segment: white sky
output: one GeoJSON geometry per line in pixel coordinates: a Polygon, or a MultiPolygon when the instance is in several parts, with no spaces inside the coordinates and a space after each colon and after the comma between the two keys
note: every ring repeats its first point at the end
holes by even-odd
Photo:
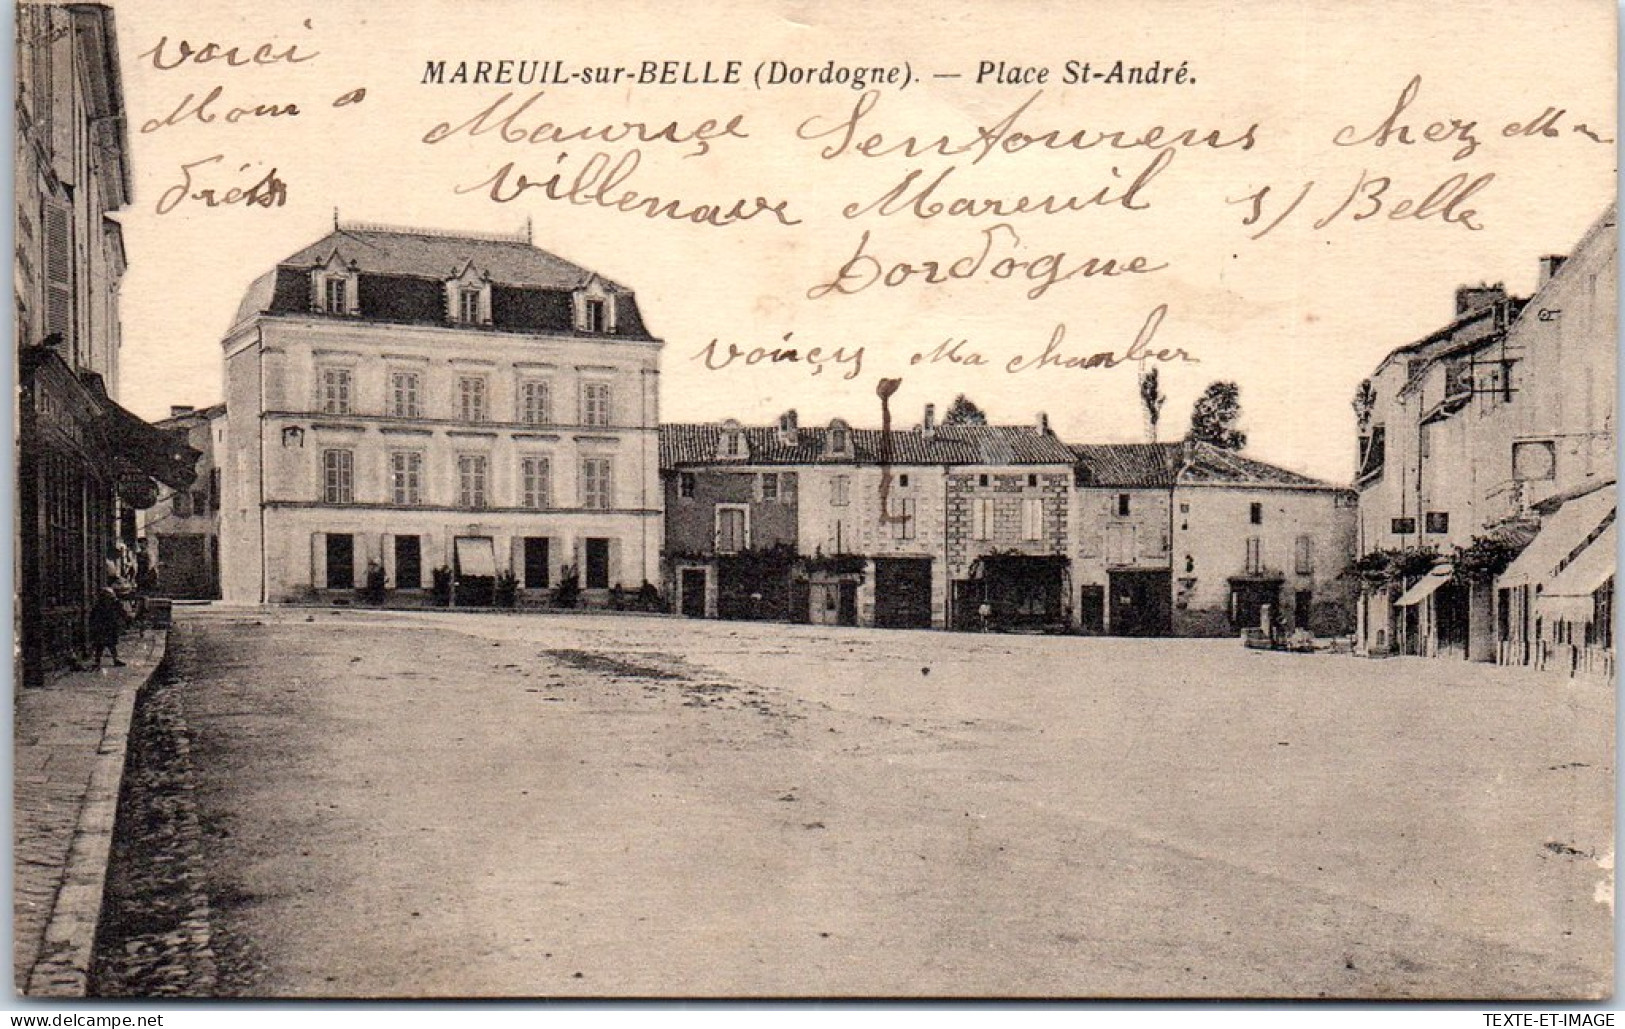
{"type": "Polygon", "coordinates": [[[147,417],[220,399],[219,342],[250,280],[329,230],[335,206],[347,220],[509,232],[532,220],[536,244],[634,288],[650,329],[665,340],[663,419],[766,421],[793,405],[806,425],[836,416],[878,425],[877,378],[904,378],[893,407],[904,425],[965,391],[999,421],[1030,422],[1041,409],[1069,441],[1143,440],[1134,368],[1003,373],[1010,356],[1039,353],[1059,322],[1066,324],[1068,353],[1125,348],[1154,306],[1169,306],[1156,343],[1198,354],[1201,364],[1163,366],[1165,440],[1183,434],[1192,400],[1214,378],[1239,382],[1252,455],[1325,477],[1347,480],[1354,447],[1349,395],[1385,352],[1449,321],[1457,284],[1502,281],[1517,294],[1533,289],[1539,255],[1568,250],[1614,195],[1615,151],[1571,130],[1577,122],[1613,138],[1615,10],[1610,3],[1139,3],[873,4],[839,13],[817,3],[710,4],[677,17],[658,4],[357,3],[341,0],[306,6],[147,1],[117,4],[136,198],[122,214],[131,266],[123,288],[123,402],[147,417]],[[666,143],[644,143],[631,188],[692,204],[763,195],[788,199],[800,226],[780,228],[764,217],[726,228],[702,227],[526,197],[504,205],[455,192],[510,160],[537,180],[603,149],[618,159],[626,144],[505,145],[491,138],[420,142],[435,123],[467,119],[512,87],[420,85],[426,60],[535,59],[634,67],[643,60],[741,61],[748,80],[760,61],[782,58],[812,65],[909,63],[918,82],[883,92],[865,124],[891,137],[972,136],[1042,90],[1019,124],[1026,131],[1219,129],[1227,138],[1259,123],[1251,152],[1180,150],[1142,195],[1148,210],[1103,209],[1009,218],[1025,245],[1017,256],[1148,257],[1170,268],[1134,279],[1072,279],[1029,301],[1024,283],[987,278],[808,299],[807,289],[831,277],[870,230],[870,252],[896,260],[951,260],[975,253],[994,218],[842,218],[843,204],[874,200],[916,166],[976,197],[1087,193],[1139,173],[1148,151],[995,154],[979,164],[937,156],[823,159],[794,129],[811,116],[835,125],[861,94],[838,86],[550,86],[528,120],[578,126],[742,116],[749,140],[722,140],[703,158],[666,143]],[[1484,230],[1420,221],[1350,220],[1358,204],[1318,232],[1309,223],[1340,205],[1364,172],[1392,176],[1387,201],[1422,197],[1453,174],[1495,176],[1471,201],[1484,230]],[[1188,63],[1197,82],[1184,86],[976,85],[979,60],[1049,66],[1057,78],[1068,59],[1104,67],[1115,61],[1188,63]],[[790,364],[708,372],[694,357],[708,340],[771,346],[792,331],[800,344],[867,348],[860,378],[790,364]],[[1423,84],[1404,120],[1420,129],[1442,117],[1476,121],[1477,153],[1452,161],[1458,143],[1333,147],[1339,127],[1375,128],[1416,74],[1423,84]],[[272,166],[287,184],[287,204],[273,210],[184,203],[164,216],[154,209],[185,163],[221,154],[207,185],[248,185],[272,166]],[[142,56],[162,38],[244,47],[270,42],[321,55],[299,65],[229,68],[218,62],[160,71],[142,56]],[[1316,183],[1297,212],[1260,241],[1248,240],[1236,199],[1272,183],[1271,203],[1296,196],[1310,179],[1316,183]],[[990,367],[910,366],[909,357],[951,336],[988,356],[990,367]],[[139,130],[219,84],[218,121],[139,130]],[[1526,123],[1550,107],[1563,109],[1556,138],[1504,138],[1507,122],[1526,123]],[[223,122],[230,106],[292,102],[300,116],[223,122]],[[330,102],[359,86],[367,99],[341,110],[330,102]]]}

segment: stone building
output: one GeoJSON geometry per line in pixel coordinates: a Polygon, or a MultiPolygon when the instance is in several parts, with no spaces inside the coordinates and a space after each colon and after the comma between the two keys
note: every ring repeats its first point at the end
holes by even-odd
{"type": "Polygon", "coordinates": [[[1360,494],[1358,551],[1367,565],[1383,556],[1395,571],[1384,580],[1369,581],[1360,601],[1359,645],[1369,653],[1423,654],[1468,650],[1468,627],[1476,608],[1484,619],[1489,597],[1444,569],[1437,576],[1429,571],[1491,519],[1505,518],[1511,498],[1510,448],[1487,445],[1485,438],[1506,432],[1502,411],[1515,401],[1516,352],[1507,345],[1507,329],[1525,305],[1498,285],[1460,288],[1456,293],[1454,319],[1436,332],[1392,351],[1370,376],[1369,404],[1360,441],[1356,486],[1360,494]],[[1507,456],[1504,468],[1493,458],[1507,456]]]}
{"type": "Polygon", "coordinates": [[[1302,629],[1321,636],[1347,634],[1353,626],[1352,594],[1346,574],[1354,554],[1355,495],[1353,491],[1204,443],[1075,445],[1074,574],[1078,587],[1077,623],[1084,632],[1136,636],[1223,636],[1270,621],[1287,630],[1302,629]]]}
{"type": "Polygon", "coordinates": [[[14,319],[18,379],[16,613],[22,683],[39,685],[49,669],[69,663],[85,648],[88,612],[98,591],[109,584],[124,588],[132,577],[136,510],[154,503],[160,484],[189,489],[196,455],[179,436],[156,430],[117,403],[119,372],[118,286],[127,264],[121,228],[110,215],[129,203],[131,191],[123,95],[113,11],[105,6],[25,4],[16,9],[18,41],[15,114],[14,319]]]}
{"type": "Polygon", "coordinates": [[[226,599],[273,602],[346,596],[378,571],[395,602],[416,603],[440,574],[450,580],[454,603],[488,603],[500,578],[512,574],[521,597],[537,598],[574,575],[588,604],[605,602],[616,585],[632,590],[659,578],[662,521],[658,458],[658,373],[661,342],[648,333],[633,291],[532,245],[527,238],[363,225],[336,225],[334,231],[279,263],[250,286],[224,342],[226,399],[232,417],[223,459],[222,556],[226,599]]]}
{"type": "Polygon", "coordinates": [[[202,455],[195,465],[196,477],[191,487],[162,491],[155,505],[139,513],[138,531],[144,550],[141,558],[152,567],[159,596],[176,599],[221,599],[219,533],[223,483],[215,455],[225,452],[226,405],[219,404],[200,409],[173,405],[170,417],[156,423],[157,428],[184,433],[189,446],[202,455]]]}
{"type": "Polygon", "coordinates": [[[1500,451],[1474,457],[1510,467],[1512,511],[1539,527],[1531,543],[1495,581],[1494,656],[1502,662],[1612,677],[1614,673],[1614,602],[1617,439],[1617,205],[1609,205],[1566,258],[1542,258],[1543,282],[1508,332],[1508,348],[1520,356],[1517,401],[1507,413],[1511,436],[1496,439],[1500,451]]]}
{"type": "Polygon", "coordinates": [[[1539,289],[1528,301],[1508,297],[1498,286],[1458,290],[1456,319],[1440,331],[1390,353],[1372,374],[1370,414],[1361,438],[1359,550],[1369,580],[1361,604],[1361,644],[1366,651],[1585,669],[1612,669],[1612,552],[1591,551],[1612,525],[1615,454],[1616,264],[1615,212],[1611,205],[1568,257],[1542,257],[1539,289]]]}
{"type": "Polygon", "coordinates": [[[667,583],[681,610],[694,616],[779,618],[801,622],[905,628],[981,625],[983,604],[996,625],[1061,626],[1069,615],[1066,584],[1070,454],[1045,426],[939,426],[930,407],[921,426],[889,431],[853,428],[840,418],[818,427],[802,427],[791,411],[774,427],[745,427],[735,423],[662,426],[661,464],[667,507],[667,583]]]}

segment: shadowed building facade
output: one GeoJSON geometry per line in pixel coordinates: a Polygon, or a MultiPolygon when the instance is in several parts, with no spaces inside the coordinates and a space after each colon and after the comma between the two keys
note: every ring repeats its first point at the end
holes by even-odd
{"type": "Polygon", "coordinates": [[[137,510],[154,504],[160,487],[190,488],[196,454],[181,435],[159,431],[118,404],[120,335],[117,292],[127,264],[122,229],[111,214],[128,204],[131,194],[126,125],[113,11],[103,5],[24,5],[16,8],[18,44],[15,151],[14,336],[18,350],[16,618],[22,683],[37,686],[49,670],[70,663],[85,649],[91,606],[103,586],[133,587],[137,510]]]}

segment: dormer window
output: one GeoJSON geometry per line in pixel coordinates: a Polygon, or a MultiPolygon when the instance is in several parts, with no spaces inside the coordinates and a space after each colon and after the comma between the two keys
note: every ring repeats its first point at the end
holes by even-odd
{"type": "Polygon", "coordinates": [[[327,313],[344,314],[349,311],[348,292],[348,283],[345,278],[337,277],[326,278],[324,285],[324,309],[327,313]]]}
{"type": "Polygon", "coordinates": [[[615,297],[606,284],[595,276],[589,283],[574,293],[574,323],[578,331],[597,334],[609,334],[614,332],[616,322],[615,297]]]}
{"type": "Polygon", "coordinates": [[[835,457],[841,457],[850,456],[852,444],[850,428],[845,422],[837,419],[830,426],[827,438],[827,455],[835,457]]]}
{"type": "Polygon", "coordinates": [[[354,263],[346,263],[335,250],[326,263],[314,270],[312,284],[312,308],[326,314],[349,316],[359,314],[357,269],[354,263]]]}
{"type": "Polygon", "coordinates": [[[723,423],[718,445],[718,458],[728,460],[743,460],[749,458],[749,447],[743,427],[736,421],[730,420],[723,423]]]}
{"type": "Polygon", "coordinates": [[[446,282],[446,302],[447,320],[462,325],[491,325],[491,286],[488,274],[477,271],[470,261],[461,271],[446,282]]]}

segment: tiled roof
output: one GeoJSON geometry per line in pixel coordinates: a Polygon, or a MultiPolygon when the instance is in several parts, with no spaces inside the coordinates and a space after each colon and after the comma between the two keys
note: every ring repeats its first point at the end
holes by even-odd
{"type": "MultiPolygon", "coordinates": [[[[326,263],[335,251],[346,261],[355,261],[363,272],[376,275],[401,275],[445,279],[460,272],[469,262],[495,282],[511,285],[570,290],[585,284],[594,273],[525,242],[404,230],[382,230],[341,227],[282,261],[281,265],[307,269],[326,263]]],[[[600,281],[617,289],[622,288],[600,275],[600,281]]]]}
{"type": "Polygon", "coordinates": [[[1077,445],[1070,448],[1076,456],[1076,481],[1078,485],[1108,488],[1168,488],[1174,485],[1241,485],[1335,488],[1331,484],[1206,443],[1167,443],[1163,444],[1111,444],[1077,445]]]}
{"type": "Polygon", "coordinates": [[[1184,445],[1177,443],[1163,444],[1119,444],[1077,445],[1070,448],[1076,456],[1077,485],[1129,488],[1168,488],[1174,484],[1184,445]]]}
{"type": "Polygon", "coordinates": [[[1315,487],[1332,487],[1329,483],[1303,475],[1281,467],[1245,457],[1237,453],[1205,443],[1196,443],[1188,461],[1180,472],[1179,481],[1181,485],[1211,484],[1280,485],[1315,487]]]}
{"type": "MultiPolygon", "coordinates": [[[[744,427],[751,464],[790,464],[883,463],[921,465],[1071,465],[1071,451],[1054,436],[1028,426],[954,426],[941,426],[928,436],[922,429],[894,429],[889,435],[889,450],[884,433],[874,429],[851,429],[852,457],[832,457],[826,453],[825,439],[829,429],[824,426],[799,428],[795,444],[785,442],[776,427],[744,427]]],[[[660,429],[660,468],[727,463],[716,460],[722,427],[715,423],[664,425],[660,429]]]]}

